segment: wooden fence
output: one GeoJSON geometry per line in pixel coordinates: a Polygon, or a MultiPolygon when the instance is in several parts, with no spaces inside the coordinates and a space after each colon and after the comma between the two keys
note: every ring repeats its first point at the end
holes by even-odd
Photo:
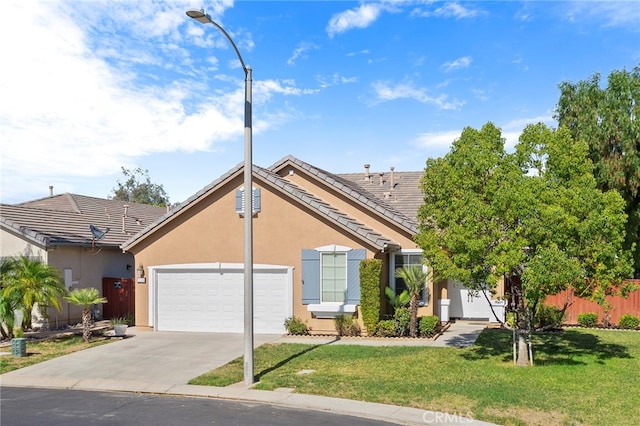
{"type": "MultiPolygon", "coordinates": [[[[565,323],[570,324],[577,324],[578,315],[587,312],[593,312],[598,314],[599,323],[602,323],[604,312],[602,308],[597,303],[578,297],[573,293],[573,289],[568,289],[556,295],[548,296],[545,301],[546,304],[562,308],[567,301],[569,305],[566,312],[567,315],[565,323]]],[[[606,299],[613,307],[610,313],[610,317],[609,322],[616,325],[623,314],[629,314],[640,317],[640,284],[640,280],[631,280],[639,287],[637,290],[629,294],[627,298],[616,296],[607,296],[606,299]]]]}

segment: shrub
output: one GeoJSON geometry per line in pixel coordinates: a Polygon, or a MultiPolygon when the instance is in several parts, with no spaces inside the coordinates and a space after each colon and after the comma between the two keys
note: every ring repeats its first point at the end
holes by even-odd
{"type": "Polygon", "coordinates": [[[360,335],[361,330],[358,324],[354,320],[353,316],[348,314],[343,314],[335,317],[334,322],[336,330],[339,336],[356,336],[360,335]]]}
{"type": "Polygon", "coordinates": [[[593,327],[597,325],[598,323],[598,316],[596,313],[588,312],[586,313],[582,313],[578,315],[578,322],[580,326],[585,327],[593,327]]]}
{"type": "Polygon", "coordinates": [[[640,324],[640,318],[637,317],[633,315],[627,314],[621,316],[619,321],[618,326],[621,329],[637,329],[640,324]]]}
{"type": "MultiPolygon", "coordinates": [[[[560,328],[564,322],[566,316],[562,309],[560,309],[554,306],[546,305],[543,304],[538,307],[533,319],[533,324],[535,329],[548,328],[560,328]]],[[[597,324],[597,315],[595,320],[597,324]]]]}
{"type": "Polygon", "coordinates": [[[309,333],[309,329],[305,322],[298,318],[294,316],[285,319],[284,325],[289,335],[306,335],[309,333]]]}
{"type": "Polygon", "coordinates": [[[396,332],[398,337],[404,336],[408,335],[411,319],[411,312],[409,308],[397,308],[394,314],[394,318],[396,327],[396,332]]]}
{"type": "Polygon", "coordinates": [[[420,336],[425,337],[430,337],[434,336],[440,327],[440,319],[434,315],[429,316],[421,317],[419,319],[419,323],[418,327],[420,336]]]}
{"type": "Polygon", "coordinates": [[[363,322],[368,334],[371,335],[375,334],[376,327],[380,319],[381,308],[380,303],[380,278],[382,267],[382,261],[379,259],[367,259],[360,262],[359,270],[360,278],[360,290],[361,294],[360,301],[360,306],[363,322]]]}
{"type": "Polygon", "coordinates": [[[397,336],[395,320],[391,319],[379,321],[375,331],[375,335],[381,337],[393,337],[397,336]]]}

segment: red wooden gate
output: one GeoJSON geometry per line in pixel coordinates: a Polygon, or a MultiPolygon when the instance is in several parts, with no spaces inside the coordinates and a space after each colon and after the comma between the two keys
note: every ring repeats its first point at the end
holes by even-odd
{"type": "Polygon", "coordinates": [[[104,319],[109,319],[117,317],[125,317],[129,315],[135,316],[135,280],[128,278],[103,278],[102,283],[102,289],[103,295],[109,302],[102,305],[104,319]]]}

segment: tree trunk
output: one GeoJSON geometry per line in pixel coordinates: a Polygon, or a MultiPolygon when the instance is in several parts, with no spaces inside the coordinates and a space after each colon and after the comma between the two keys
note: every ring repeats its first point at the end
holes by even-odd
{"type": "Polygon", "coordinates": [[[82,315],[82,320],[83,332],[82,337],[83,335],[83,340],[88,343],[91,336],[91,314],[89,309],[84,309],[82,315]]]}
{"type": "Polygon", "coordinates": [[[415,338],[417,335],[417,322],[418,300],[418,296],[412,296],[410,303],[410,308],[411,316],[409,333],[411,337],[415,338]]]}
{"type": "Polygon", "coordinates": [[[521,329],[517,329],[518,345],[518,350],[517,365],[522,366],[528,366],[529,364],[528,348],[526,340],[526,332],[521,329]]]}

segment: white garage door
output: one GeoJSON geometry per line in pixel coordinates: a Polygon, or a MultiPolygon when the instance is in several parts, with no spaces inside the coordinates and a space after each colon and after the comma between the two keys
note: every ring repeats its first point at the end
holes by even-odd
{"type": "MultiPolygon", "coordinates": [[[[244,277],[242,265],[230,264],[223,265],[200,264],[153,268],[154,281],[152,294],[155,316],[152,321],[156,330],[170,331],[222,332],[240,333],[244,331],[244,277]]],[[[292,268],[272,266],[259,267],[255,265],[254,270],[254,333],[259,334],[285,333],[284,320],[292,314],[292,268]]]]}
{"type": "MultiPolygon", "coordinates": [[[[450,300],[449,311],[449,316],[452,318],[479,319],[484,319],[488,320],[493,317],[489,303],[485,297],[481,292],[470,290],[458,283],[449,281],[448,286],[448,296],[450,300]]],[[[487,289],[486,293],[490,300],[492,295],[487,289]]]]}

